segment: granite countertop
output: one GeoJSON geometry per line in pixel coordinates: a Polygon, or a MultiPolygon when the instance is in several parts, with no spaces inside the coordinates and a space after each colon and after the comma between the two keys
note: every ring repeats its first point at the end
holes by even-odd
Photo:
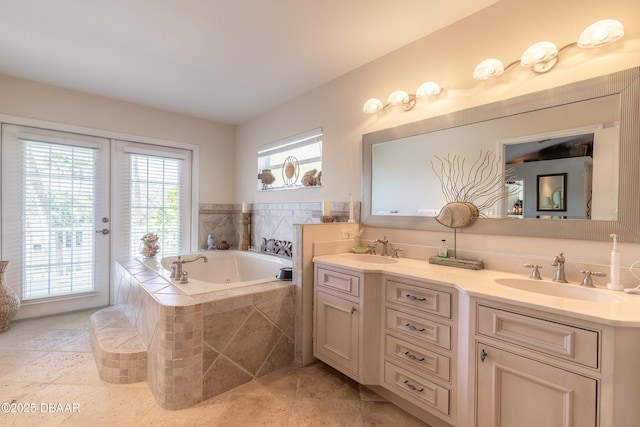
{"type": "Polygon", "coordinates": [[[594,278],[597,289],[580,287],[578,283],[558,284],[548,280],[539,281],[527,278],[526,274],[516,274],[492,270],[468,270],[431,264],[426,260],[421,260],[405,258],[395,259],[377,256],[368,263],[367,258],[373,255],[342,254],[315,256],[313,262],[352,270],[363,273],[384,273],[411,279],[426,280],[433,283],[453,287],[471,296],[498,301],[514,305],[618,327],[640,327],[640,296],[619,291],[611,291],[597,284],[598,278],[594,278]],[[535,292],[535,286],[570,287],[575,289],[563,289],[577,294],[603,300],[598,301],[556,296],[535,292]],[[517,280],[527,286],[527,281],[531,281],[531,291],[512,288],[496,283],[496,279],[501,280],[517,280]]]}

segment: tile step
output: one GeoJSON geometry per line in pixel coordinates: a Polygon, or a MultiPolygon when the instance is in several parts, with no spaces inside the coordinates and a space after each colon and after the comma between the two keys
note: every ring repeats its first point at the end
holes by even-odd
{"type": "Polygon", "coordinates": [[[98,311],[91,316],[91,343],[100,378],[105,382],[121,384],[125,384],[145,381],[147,372],[147,349],[140,339],[135,328],[129,322],[122,306],[111,306],[98,311]]]}

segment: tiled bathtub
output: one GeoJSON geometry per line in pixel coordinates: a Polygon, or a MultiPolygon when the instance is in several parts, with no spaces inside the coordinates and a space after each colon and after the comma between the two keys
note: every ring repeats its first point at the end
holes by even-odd
{"type": "Polygon", "coordinates": [[[276,281],[234,289],[192,296],[187,295],[171,283],[166,272],[162,272],[157,261],[132,258],[116,262],[115,304],[123,308],[129,321],[135,328],[139,337],[147,348],[147,382],[159,405],[166,409],[180,409],[187,408],[251,380],[292,364],[294,357],[294,288],[291,282],[276,281]]]}

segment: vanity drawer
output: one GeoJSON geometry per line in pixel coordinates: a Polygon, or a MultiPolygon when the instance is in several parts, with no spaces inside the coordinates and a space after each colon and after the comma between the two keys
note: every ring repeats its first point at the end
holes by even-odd
{"type": "Polygon", "coordinates": [[[451,294],[425,287],[416,286],[391,280],[386,281],[386,299],[388,302],[395,303],[447,318],[451,318],[451,294]]]}
{"type": "Polygon", "coordinates": [[[480,305],[478,309],[478,333],[527,348],[575,362],[593,368],[598,368],[598,357],[599,335],[598,331],[584,329],[552,321],[480,305]]]}
{"type": "Polygon", "coordinates": [[[359,296],[360,281],[358,276],[351,275],[326,269],[322,268],[318,268],[317,271],[316,284],[320,286],[357,297],[359,296]]]}
{"type": "Polygon", "coordinates": [[[392,359],[400,364],[404,364],[419,372],[436,376],[446,381],[450,381],[450,367],[451,363],[449,358],[425,349],[387,334],[385,338],[385,353],[388,358],[392,359]]]}
{"type": "Polygon", "coordinates": [[[451,329],[448,325],[443,325],[433,321],[424,319],[392,309],[386,308],[386,328],[395,331],[399,331],[426,342],[447,349],[451,349],[451,329]]]}
{"type": "Polygon", "coordinates": [[[387,361],[385,361],[384,368],[384,386],[388,389],[415,404],[428,410],[435,409],[441,413],[446,415],[450,415],[450,391],[446,388],[425,379],[387,361]]]}

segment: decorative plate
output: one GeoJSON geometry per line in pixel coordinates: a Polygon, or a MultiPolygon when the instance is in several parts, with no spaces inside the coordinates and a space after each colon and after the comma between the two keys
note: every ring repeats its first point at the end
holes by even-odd
{"type": "Polygon", "coordinates": [[[297,182],[299,175],[299,164],[297,159],[293,156],[288,156],[285,160],[283,164],[282,171],[282,176],[285,186],[293,186],[297,182]]]}

